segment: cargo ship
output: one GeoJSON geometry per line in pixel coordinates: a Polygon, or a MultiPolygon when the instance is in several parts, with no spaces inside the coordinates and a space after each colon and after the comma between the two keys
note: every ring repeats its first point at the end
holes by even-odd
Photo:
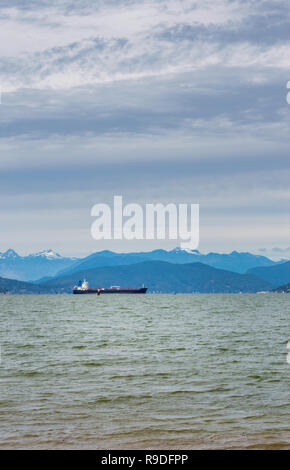
{"type": "Polygon", "coordinates": [[[147,288],[143,286],[142,288],[122,288],[119,286],[112,286],[109,288],[89,288],[88,282],[85,280],[81,281],[79,281],[78,285],[73,287],[73,294],[95,294],[99,295],[104,294],[145,294],[147,290],[147,288]]]}

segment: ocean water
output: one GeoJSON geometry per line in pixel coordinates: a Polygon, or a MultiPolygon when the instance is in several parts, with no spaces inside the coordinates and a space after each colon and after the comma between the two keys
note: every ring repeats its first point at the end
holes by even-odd
{"type": "Polygon", "coordinates": [[[105,296],[0,296],[1,328],[1,347],[0,448],[67,449],[71,448],[110,449],[232,449],[290,449],[290,295],[261,294],[257,295],[111,295],[105,296]]]}

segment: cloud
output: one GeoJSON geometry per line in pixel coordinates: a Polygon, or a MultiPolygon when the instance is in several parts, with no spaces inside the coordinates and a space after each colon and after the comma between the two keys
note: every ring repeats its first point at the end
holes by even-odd
{"type": "Polygon", "coordinates": [[[287,1],[242,1],[218,0],[215,4],[206,0],[110,0],[102,1],[38,0],[2,0],[0,11],[0,80],[2,91],[2,103],[0,107],[0,161],[1,225],[6,231],[0,244],[16,239],[25,225],[27,246],[35,242],[40,221],[44,228],[41,234],[43,241],[53,237],[59,251],[70,226],[75,232],[75,241],[70,244],[77,251],[84,240],[91,246],[85,234],[90,226],[89,208],[98,198],[108,201],[118,191],[132,201],[153,200],[192,200],[201,204],[202,222],[202,239],[209,249],[214,249],[214,244],[228,246],[232,237],[232,249],[249,248],[251,236],[258,247],[287,246],[287,211],[289,207],[289,107],[286,102],[290,47],[289,33],[290,20],[287,1]]]}
{"type": "Polygon", "coordinates": [[[272,250],[273,252],[282,253],[290,253],[290,247],[283,248],[279,247],[273,247],[272,250]]]}
{"type": "MultiPolygon", "coordinates": [[[[222,0],[216,2],[213,9],[210,2],[172,1],[153,2],[95,2],[84,2],[67,13],[70,2],[48,5],[44,3],[42,9],[26,8],[20,1],[9,8],[2,7],[2,19],[0,24],[2,87],[7,92],[23,88],[46,89],[70,89],[74,87],[168,75],[201,70],[211,66],[262,68],[288,68],[290,43],[286,33],[289,29],[289,14],[283,15],[284,9],[272,8],[266,16],[259,13],[252,2],[233,2],[222,0]],[[260,34],[271,23],[272,40],[267,32],[260,34]]],[[[269,3],[264,2],[265,9],[269,3]]]]}

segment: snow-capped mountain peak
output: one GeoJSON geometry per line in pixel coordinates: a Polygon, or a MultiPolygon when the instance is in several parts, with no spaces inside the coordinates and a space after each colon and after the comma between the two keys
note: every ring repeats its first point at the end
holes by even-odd
{"type": "Polygon", "coordinates": [[[185,248],[177,247],[173,250],[171,251],[176,252],[182,252],[191,254],[196,255],[201,255],[201,253],[197,250],[193,250],[185,248]]]}
{"type": "Polygon", "coordinates": [[[40,257],[48,259],[58,259],[62,258],[61,255],[60,255],[51,249],[46,249],[48,250],[43,250],[39,252],[32,255],[30,256],[39,257],[40,257]]]}
{"type": "Polygon", "coordinates": [[[15,258],[19,258],[19,256],[13,249],[9,248],[6,252],[2,253],[1,252],[1,257],[2,259],[15,258]]]}

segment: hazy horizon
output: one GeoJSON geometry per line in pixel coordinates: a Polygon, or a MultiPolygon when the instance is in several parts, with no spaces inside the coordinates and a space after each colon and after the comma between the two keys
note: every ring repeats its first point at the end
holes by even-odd
{"type": "MultiPolygon", "coordinates": [[[[10,250],[12,250],[22,257],[26,256],[33,255],[52,250],[55,253],[63,257],[79,258],[83,258],[92,254],[104,251],[107,249],[101,249],[94,251],[89,252],[73,253],[68,253],[64,250],[59,251],[54,249],[50,247],[35,251],[24,251],[16,249],[10,247],[2,251],[0,248],[0,255],[10,250]]],[[[264,256],[275,261],[285,260],[286,261],[290,259],[288,255],[279,250],[274,248],[275,249],[271,251],[257,250],[249,251],[233,250],[221,252],[217,252],[212,250],[206,252],[204,251],[197,250],[201,255],[205,255],[210,253],[225,254],[230,254],[234,252],[243,253],[248,253],[260,256],[264,256]]],[[[170,251],[176,249],[182,249],[178,246],[175,246],[171,248],[163,248],[161,247],[152,249],[122,251],[120,250],[106,250],[112,252],[119,253],[148,252],[159,249],[161,250],[170,251]]],[[[191,250],[184,249],[184,251],[189,251],[191,250]]]]}

